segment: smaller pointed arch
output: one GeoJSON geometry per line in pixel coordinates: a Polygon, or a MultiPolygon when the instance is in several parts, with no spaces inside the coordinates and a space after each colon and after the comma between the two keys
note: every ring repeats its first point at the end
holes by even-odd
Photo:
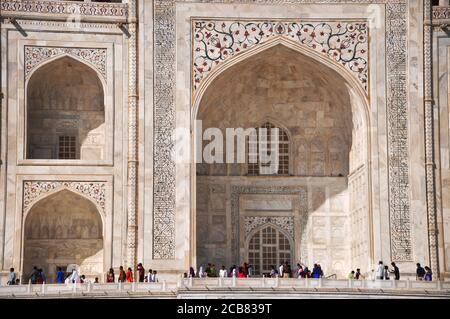
{"type": "Polygon", "coordinates": [[[59,267],[63,268],[70,264],[80,265],[83,273],[88,277],[99,276],[103,270],[103,246],[104,238],[102,217],[95,204],[87,198],[67,189],[63,189],[42,198],[34,204],[24,217],[23,224],[23,261],[24,279],[28,280],[34,266],[41,269],[46,276],[46,282],[55,282],[54,275],[59,267]]]}
{"type": "Polygon", "coordinates": [[[281,264],[287,263],[291,266],[294,258],[293,252],[294,242],[290,235],[278,226],[270,222],[268,222],[256,228],[248,234],[245,247],[246,247],[247,257],[248,262],[254,267],[256,275],[269,275],[273,266],[276,270],[281,264]]]}

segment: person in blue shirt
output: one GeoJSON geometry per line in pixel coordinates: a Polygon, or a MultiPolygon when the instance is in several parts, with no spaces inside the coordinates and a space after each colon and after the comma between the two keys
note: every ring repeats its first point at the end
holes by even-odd
{"type": "Polygon", "coordinates": [[[58,270],[56,274],[56,279],[58,284],[63,284],[64,282],[64,277],[65,273],[62,271],[61,267],[58,267],[58,270]]]}
{"type": "Polygon", "coordinates": [[[425,281],[432,281],[432,273],[431,269],[427,266],[426,265],[425,270],[426,272],[424,278],[425,281]]]}

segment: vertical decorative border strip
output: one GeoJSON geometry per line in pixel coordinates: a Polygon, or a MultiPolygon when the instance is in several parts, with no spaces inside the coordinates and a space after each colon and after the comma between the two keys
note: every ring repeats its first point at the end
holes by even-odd
{"type": "MultiPolygon", "coordinates": [[[[261,0],[257,2],[250,0],[227,1],[223,0],[210,0],[215,3],[290,4],[315,3],[366,4],[386,4],[387,91],[388,95],[387,105],[388,145],[389,166],[388,170],[390,223],[391,227],[391,252],[393,260],[407,261],[412,259],[409,186],[409,166],[408,157],[409,153],[407,102],[406,65],[407,55],[407,0],[392,1],[380,0],[261,0]]],[[[173,143],[170,138],[172,131],[175,127],[175,107],[174,103],[175,69],[176,60],[175,53],[176,40],[175,19],[175,2],[197,2],[194,0],[154,0],[154,43],[155,48],[154,65],[155,86],[154,91],[154,213],[153,236],[153,259],[175,259],[175,165],[170,156],[173,143]]]]}
{"type": "Polygon", "coordinates": [[[409,156],[407,86],[407,71],[406,67],[407,59],[407,6],[406,2],[398,3],[387,3],[387,9],[386,26],[387,100],[388,152],[389,187],[390,232],[391,238],[391,258],[395,261],[410,261],[412,257],[409,188],[409,156]]]}
{"type": "Polygon", "coordinates": [[[433,5],[431,0],[425,0],[423,5],[424,13],[424,87],[425,145],[426,186],[427,200],[428,234],[429,256],[431,269],[435,272],[437,278],[440,279],[439,252],[439,244],[437,218],[436,197],[436,175],[435,171],[436,167],[435,161],[434,120],[434,105],[435,103],[433,93],[433,11],[432,13],[433,5]]]}
{"type": "Polygon", "coordinates": [[[129,4],[129,10],[130,14],[128,24],[128,29],[129,33],[128,40],[128,148],[127,171],[127,263],[132,266],[136,264],[137,250],[137,233],[138,227],[137,223],[138,181],[138,104],[139,97],[138,94],[137,49],[138,45],[137,34],[138,30],[137,13],[137,1],[131,1],[129,4]]]}
{"type": "Polygon", "coordinates": [[[175,0],[155,0],[154,11],[154,115],[154,182],[153,240],[153,259],[175,259],[175,164],[171,157],[171,151],[173,147],[172,134],[175,127],[175,107],[174,103],[175,69],[176,60],[175,51],[176,41],[175,32],[175,0]]]}

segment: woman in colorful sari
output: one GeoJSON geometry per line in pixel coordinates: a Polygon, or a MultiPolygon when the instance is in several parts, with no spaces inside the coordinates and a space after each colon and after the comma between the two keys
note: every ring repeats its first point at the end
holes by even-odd
{"type": "Polygon", "coordinates": [[[129,267],[126,273],[126,278],[127,282],[133,282],[133,276],[132,269],[129,267]]]}

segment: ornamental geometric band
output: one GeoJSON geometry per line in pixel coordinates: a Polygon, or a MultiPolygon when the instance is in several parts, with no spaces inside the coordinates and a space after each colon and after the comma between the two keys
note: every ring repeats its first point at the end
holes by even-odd
{"type": "Polygon", "coordinates": [[[202,80],[206,78],[209,73],[222,62],[257,45],[277,37],[284,37],[303,45],[323,55],[349,70],[352,75],[356,78],[366,92],[368,92],[368,25],[366,21],[343,22],[324,22],[288,21],[229,21],[207,20],[193,20],[193,27],[193,55],[193,87],[194,91],[198,89],[202,80]]]}
{"type": "Polygon", "coordinates": [[[56,1],[51,1],[47,0],[43,1],[35,0],[2,0],[0,3],[0,10],[3,14],[12,13],[29,13],[59,15],[69,15],[78,14],[82,16],[122,17],[128,17],[128,5],[119,3],[97,3],[93,2],[75,3],[56,1]]]}

